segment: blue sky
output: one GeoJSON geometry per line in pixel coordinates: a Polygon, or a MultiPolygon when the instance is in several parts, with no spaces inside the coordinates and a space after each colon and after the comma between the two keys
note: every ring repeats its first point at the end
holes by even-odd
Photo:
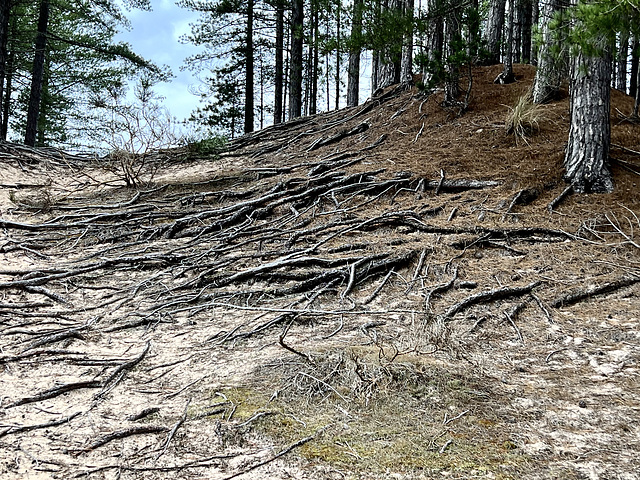
{"type": "Polygon", "coordinates": [[[126,13],[132,24],[131,30],[123,32],[116,37],[116,41],[123,41],[129,43],[135,52],[159,65],[169,65],[175,76],[171,82],[158,85],[154,90],[164,98],[165,105],[178,120],[186,119],[199,103],[198,97],[190,93],[190,88],[197,86],[198,81],[190,71],[180,71],[184,58],[197,52],[196,48],[188,44],[179,43],[179,37],[190,32],[189,22],[193,23],[198,18],[197,14],[178,7],[173,0],[151,0],[152,11],[132,10],[126,13]]]}

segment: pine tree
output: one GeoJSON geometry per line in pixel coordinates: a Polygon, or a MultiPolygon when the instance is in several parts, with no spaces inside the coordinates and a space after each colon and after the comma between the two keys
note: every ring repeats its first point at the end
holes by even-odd
{"type": "Polygon", "coordinates": [[[496,64],[500,63],[500,53],[502,38],[502,34],[505,18],[505,14],[506,0],[490,0],[489,7],[489,12],[487,20],[487,24],[485,34],[485,39],[488,51],[488,56],[486,60],[486,64],[496,64]]]}
{"type": "Polygon", "coordinates": [[[542,31],[539,44],[538,63],[533,89],[533,102],[538,103],[544,103],[555,97],[562,81],[566,77],[568,62],[566,46],[566,21],[562,14],[568,7],[568,0],[545,0],[541,13],[542,17],[542,31]]]}
{"type": "Polygon", "coordinates": [[[289,118],[293,119],[301,116],[302,112],[302,86],[303,56],[304,26],[303,22],[304,4],[303,0],[292,0],[291,28],[291,50],[289,82],[289,118]]]}
{"type": "Polygon", "coordinates": [[[610,101],[612,74],[612,52],[615,46],[617,32],[637,33],[640,28],[640,1],[632,0],[622,3],[612,0],[580,1],[572,11],[574,20],[570,38],[574,46],[572,58],[571,79],[571,123],[564,163],[566,171],[566,178],[577,192],[610,192],[614,187],[609,165],[610,127],[610,101]]]}

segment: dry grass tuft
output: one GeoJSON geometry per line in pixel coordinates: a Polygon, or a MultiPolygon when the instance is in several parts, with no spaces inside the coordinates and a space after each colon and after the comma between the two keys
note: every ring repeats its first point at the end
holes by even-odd
{"type": "Polygon", "coordinates": [[[505,127],[508,135],[514,135],[517,143],[521,140],[528,144],[527,138],[539,131],[539,123],[544,120],[544,111],[542,105],[533,103],[531,91],[529,90],[526,94],[519,97],[517,103],[512,107],[508,107],[509,109],[505,122],[505,127]]]}

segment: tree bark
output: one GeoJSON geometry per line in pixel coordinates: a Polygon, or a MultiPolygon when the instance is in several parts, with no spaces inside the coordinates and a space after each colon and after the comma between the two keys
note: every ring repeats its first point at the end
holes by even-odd
{"type": "Polygon", "coordinates": [[[506,48],[504,56],[504,68],[494,81],[494,83],[507,84],[513,83],[516,80],[513,72],[513,63],[514,57],[513,53],[514,47],[513,35],[515,27],[514,20],[516,13],[514,5],[510,5],[506,30],[507,31],[506,48]]]}
{"type": "Polygon", "coordinates": [[[522,29],[521,38],[521,62],[526,64],[531,62],[532,36],[533,12],[533,0],[521,0],[522,4],[522,20],[521,25],[522,29]]]}
{"type": "MultiPolygon", "coordinates": [[[[11,0],[0,0],[0,106],[2,103],[2,97],[4,90],[5,80],[7,76],[8,43],[10,23],[11,0]]],[[[2,112],[0,112],[0,125],[2,122],[2,112]]]]}
{"type": "Polygon", "coordinates": [[[283,0],[279,0],[276,7],[276,24],[275,57],[274,102],[274,124],[278,124],[282,122],[283,118],[283,95],[284,73],[283,59],[284,39],[284,5],[283,0]]]}
{"type": "Polygon", "coordinates": [[[244,122],[244,134],[253,132],[254,128],[254,56],[253,33],[254,9],[254,0],[248,0],[247,7],[246,42],[245,51],[246,59],[245,82],[244,122]]]}
{"type": "Polygon", "coordinates": [[[640,51],[640,39],[638,36],[634,36],[633,41],[631,47],[632,56],[630,72],[629,85],[629,89],[630,95],[634,96],[637,100],[638,95],[637,92],[639,83],[637,78],[639,69],[640,51]]]}
{"type": "Polygon", "coordinates": [[[300,117],[302,112],[302,81],[303,59],[303,10],[304,4],[303,0],[293,0],[292,4],[291,27],[291,46],[289,92],[289,119],[300,117]]]}
{"type": "Polygon", "coordinates": [[[414,43],[413,27],[414,0],[403,0],[403,14],[407,20],[406,31],[405,29],[402,48],[400,79],[402,83],[411,83],[413,78],[412,75],[413,51],[413,41],[414,43]]]}
{"type": "Polygon", "coordinates": [[[362,31],[362,10],[363,0],[354,0],[353,7],[353,20],[351,32],[351,43],[349,55],[348,77],[347,90],[347,107],[357,106],[359,102],[359,87],[360,65],[361,50],[360,46],[362,31]]]}
{"type": "MultiPolygon", "coordinates": [[[[538,0],[532,0],[532,28],[538,28],[539,24],[540,10],[540,5],[538,0]]],[[[537,42],[531,40],[530,61],[531,65],[538,65],[538,47],[537,42]]]]}
{"type": "Polygon", "coordinates": [[[28,108],[25,138],[25,144],[29,146],[34,146],[36,141],[38,122],[44,75],[45,52],[46,46],[46,35],[48,26],[49,12],[49,0],[42,0],[40,6],[38,24],[38,30],[35,41],[35,53],[33,67],[30,97],[28,108]]]}
{"type": "Polygon", "coordinates": [[[461,38],[461,1],[455,0],[453,4],[449,6],[449,10],[446,17],[445,26],[445,56],[446,60],[445,69],[445,83],[444,88],[445,92],[444,101],[444,105],[455,105],[459,92],[459,71],[460,65],[454,61],[454,57],[457,52],[456,46],[461,38]]]}
{"type": "Polygon", "coordinates": [[[543,18],[542,35],[542,40],[538,57],[538,67],[534,81],[533,94],[533,101],[536,103],[542,103],[550,101],[556,96],[564,76],[564,70],[563,65],[566,61],[566,55],[559,58],[552,53],[553,46],[559,44],[558,31],[550,29],[550,22],[556,14],[564,11],[568,5],[566,0],[547,0],[542,11],[543,18]]]}
{"type": "Polygon", "coordinates": [[[313,73],[311,80],[310,105],[310,110],[311,114],[316,114],[317,112],[318,87],[319,73],[319,37],[320,39],[319,30],[319,6],[317,5],[313,8],[312,19],[312,28],[314,39],[312,48],[313,52],[313,61],[312,65],[313,73]]]}
{"type": "Polygon", "coordinates": [[[588,57],[579,52],[572,60],[571,77],[571,123],[564,163],[566,171],[565,177],[573,186],[577,193],[602,192],[612,192],[613,182],[609,168],[610,124],[609,118],[610,108],[611,54],[605,54],[600,57],[588,57]]]}
{"type": "MultiPolygon", "coordinates": [[[[401,57],[403,38],[402,32],[387,32],[390,38],[387,44],[382,50],[378,52],[377,64],[376,83],[375,90],[389,86],[400,82],[401,57]]],[[[382,10],[390,10],[393,15],[401,15],[402,9],[402,0],[385,0],[381,5],[382,10]]]]}
{"type": "Polygon", "coordinates": [[[617,55],[616,78],[616,88],[622,92],[627,93],[627,67],[629,44],[629,34],[623,32],[620,36],[617,55]]]}
{"type": "Polygon", "coordinates": [[[430,20],[428,28],[427,53],[428,57],[428,61],[423,70],[423,83],[429,88],[433,87],[435,82],[441,80],[442,70],[441,72],[444,50],[444,18],[442,10],[442,0],[428,0],[428,13],[430,20]]]}
{"type": "Polygon", "coordinates": [[[336,0],[336,40],[337,38],[336,47],[336,60],[335,83],[335,109],[338,111],[340,102],[340,83],[341,53],[341,0],[336,0]]]}
{"type": "Polygon", "coordinates": [[[496,64],[500,63],[500,53],[503,27],[504,25],[506,0],[491,0],[490,5],[486,31],[486,40],[488,52],[487,64],[496,64]]]}

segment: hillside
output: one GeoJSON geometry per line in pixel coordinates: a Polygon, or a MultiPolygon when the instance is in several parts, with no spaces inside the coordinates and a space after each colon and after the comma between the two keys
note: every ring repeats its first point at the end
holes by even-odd
{"type": "Polygon", "coordinates": [[[615,191],[606,195],[566,195],[561,166],[568,128],[568,98],[544,106],[538,132],[519,142],[504,131],[505,116],[532,84],[534,67],[515,65],[516,84],[492,84],[501,67],[476,68],[469,111],[461,116],[442,108],[438,92],[427,98],[414,89],[392,87],[360,107],[295,120],[232,141],[222,154],[192,147],[159,152],[133,162],[141,167],[139,188],[125,188],[118,157],[110,162],[0,144],[0,382],[0,477],[10,479],[137,479],[192,478],[225,479],[638,478],[640,439],[638,364],[640,357],[640,258],[639,219],[640,125],[622,121],[634,100],[614,90],[611,104],[615,191]]]}

